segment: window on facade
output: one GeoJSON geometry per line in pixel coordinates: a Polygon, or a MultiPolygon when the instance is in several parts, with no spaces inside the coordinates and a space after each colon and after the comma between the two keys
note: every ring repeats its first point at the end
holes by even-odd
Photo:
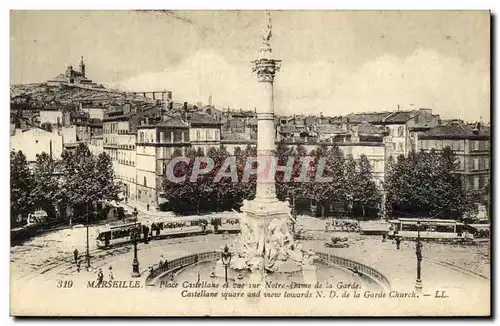
{"type": "Polygon", "coordinates": [[[436,143],[436,147],[438,150],[442,150],[443,146],[443,142],[440,140],[439,139],[436,143]]]}
{"type": "Polygon", "coordinates": [[[479,141],[473,141],[473,149],[475,150],[479,150],[479,141]]]}
{"type": "Polygon", "coordinates": [[[464,170],[464,161],[463,157],[459,157],[459,168],[460,170],[464,170]]]}
{"type": "Polygon", "coordinates": [[[139,142],[142,143],[144,142],[144,134],[145,133],[141,132],[139,134],[139,142]]]}
{"type": "Polygon", "coordinates": [[[402,126],[398,127],[398,137],[404,137],[404,128],[405,127],[402,126]]]}
{"type": "Polygon", "coordinates": [[[479,188],[479,176],[475,176],[473,179],[473,188],[474,190],[478,190],[479,188]]]}
{"type": "Polygon", "coordinates": [[[392,149],[395,153],[396,149],[396,143],[392,143],[392,149]]]}
{"type": "Polygon", "coordinates": [[[143,178],[143,184],[146,188],[147,186],[147,179],[145,175],[143,178]]]}
{"type": "Polygon", "coordinates": [[[196,132],[196,139],[194,140],[200,140],[201,138],[200,132],[198,129],[196,132]]]}
{"type": "Polygon", "coordinates": [[[490,146],[490,145],[489,141],[485,141],[484,144],[484,146],[485,150],[489,150],[490,146]]]}
{"type": "Polygon", "coordinates": [[[475,158],[473,162],[473,169],[475,170],[479,170],[479,158],[475,158]]]}
{"type": "Polygon", "coordinates": [[[456,140],[452,141],[452,149],[455,150],[459,150],[460,146],[460,141],[456,140]]]}
{"type": "Polygon", "coordinates": [[[398,142],[398,152],[404,152],[404,149],[403,142],[398,142]]]}
{"type": "Polygon", "coordinates": [[[211,132],[210,134],[209,130],[206,130],[205,133],[205,138],[206,140],[210,140],[212,139],[211,136],[211,132]]]}
{"type": "Polygon", "coordinates": [[[216,140],[220,140],[220,130],[218,129],[216,130],[215,131],[215,138],[216,140]]]}
{"type": "Polygon", "coordinates": [[[489,159],[487,158],[485,158],[484,163],[484,168],[485,170],[489,170],[489,159]]]}

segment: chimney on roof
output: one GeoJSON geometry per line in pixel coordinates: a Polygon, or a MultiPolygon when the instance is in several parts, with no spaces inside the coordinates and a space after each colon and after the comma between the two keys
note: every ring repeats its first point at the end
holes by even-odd
{"type": "Polygon", "coordinates": [[[480,123],[476,123],[474,129],[473,128],[473,133],[477,135],[477,133],[478,135],[481,127],[481,124],[480,123]]]}

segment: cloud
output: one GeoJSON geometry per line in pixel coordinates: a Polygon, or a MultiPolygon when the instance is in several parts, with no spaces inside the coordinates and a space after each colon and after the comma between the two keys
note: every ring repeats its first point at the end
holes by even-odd
{"type": "MultiPolygon", "coordinates": [[[[394,109],[399,105],[406,109],[411,103],[416,107],[428,107],[444,117],[458,117],[468,120],[475,120],[482,116],[485,121],[489,120],[489,65],[485,62],[463,63],[460,59],[447,57],[429,49],[417,49],[413,54],[402,58],[396,56],[384,55],[356,67],[340,62],[319,61],[311,62],[295,61],[283,62],[281,71],[277,74],[275,86],[275,106],[277,114],[294,113],[323,113],[329,115],[339,115],[354,112],[394,109]]],[[[214,104],[221,107],[248,108],[258,107],[262,97],[251,63],[242,61],[230,62],[213,50],[195,52],[185,58],[178,66],[158,72],[141,74],[113,86],[133,90],[168,89],[173,91],[174,100],[178,102],[187,101],[193,103],[199,100],[206,103],[209,95],[213,95],[214,104]]]]}

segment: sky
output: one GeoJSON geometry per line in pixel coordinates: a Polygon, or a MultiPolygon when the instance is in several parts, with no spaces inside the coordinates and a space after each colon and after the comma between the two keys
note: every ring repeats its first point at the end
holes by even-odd
{"type": "MultiPolygon", "coordinates": [[[[274,86],[276,114],[320,114],[335,116],[359,112],[417,108],[431,108],[443,118],[459,118],[468,121],[490,121],[490,28],[489,11],[272,11],[273,33],[272,45],[275,58],[282,60],[281,71],[277,73],[274,86]]],[[[206,103],[211,94],[216,107],[252,109],[258,105],[262,93],[250,62],[256,58],[267,17],[265,11],[180,11],[158,12],[130,11],[12,11],[10,16],[11,84],[43,82],[63,72],[70,63],[77,70],[80,56],[84,56],[88,78],[107,87],[133,91],[172,90],[175,102],[206,103]]]]}

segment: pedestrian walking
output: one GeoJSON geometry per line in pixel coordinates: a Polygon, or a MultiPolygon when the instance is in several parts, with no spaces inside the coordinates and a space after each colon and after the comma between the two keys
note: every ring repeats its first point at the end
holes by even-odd
{"type": "Polygon", "coordinates": [[[164,257],[162,254],[160,257],[159,263],[159,267],[162,267],[164,263],[165,262],[164,257]]]}
{"type": "Polygon", "coordinates": [[[397,250],[400,250],[401,239],[400,237],[396,237],[395,242],[396,240],[396,246],[397,250]]]}
{"type": "Polygon", "coordinates": [[[144,239],[144,243],[147,244],[148,242],[149,231],[149,227],[144,225],[143,228],[144,239]]]}
{"type": "Polygon", "coordinates": [[[113,271],[112,266],[109,266],[109,280],[112,281],[114,280],[114,275],[113,271]]]}
{"type": "Polygon", "coordinates": [[[78,260],[77,263],[77,272],[79,273],[81,269],[81,260],[78,260]]]}
{"type": "Polygon", "coordinates": [[[97,276],[97,283],[98,281],[97,285],[98,287],[102,284],[104,277],[102,270],[103,269],[99,269],[97,276]]]}
{"type": "Polygon", "coordinates": [[[75,263],[76,265],[78,262],[78,256],[79,254],[78,249],[74,248],[76,249],[73,251],[75,263]]]}
{"type": "Polygon", "coordinates": [[[383,233],[382,236],[382,242],[386,242],[386,235],[387,237],[386,233],[383,233]]]}
{"type": "Polygon", "coordinates": [[[150,206],[149,202],[146,206],[148,212],[150,210],[150,206]]]}

